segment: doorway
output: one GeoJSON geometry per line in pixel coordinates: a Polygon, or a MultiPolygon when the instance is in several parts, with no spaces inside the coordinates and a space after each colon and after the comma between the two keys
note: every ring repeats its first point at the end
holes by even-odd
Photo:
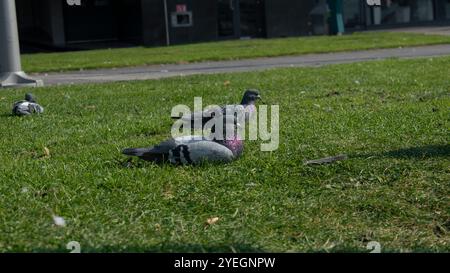
{"type": "Polygon", "coordinates": [[[66,4],[63,5],[65,32],[67,42],[77,42],[98,41],[113,40],[117,39],[116,24],[113,13],[113,6],[111,0],[97,0],[93,1],[83,1],[80,6],[70,6],[66,4]]]}
{"type": "Polygon", "coordinates": [[[219,38],[236,38],[247,37],[252,38],[261,37],[265,37],[265,9],[263,0],[218,0],[218,34],[219,38]]]}

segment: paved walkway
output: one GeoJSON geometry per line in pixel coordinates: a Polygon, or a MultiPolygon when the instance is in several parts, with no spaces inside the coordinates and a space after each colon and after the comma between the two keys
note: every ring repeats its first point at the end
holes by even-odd
{"type": "Polygon", "coordinates": [[[290,56],[244,60],[230,61],[208,62],[189,64],[155,65],[139,67],[113,69],[89,70],[63,73],[33,74],[34,77],[42,79],[45,85],[93,83],[123,81],[155,79],[187,75],[237,72],[262,70],[280,67],[297,67],[320,66],[332,64],[357,62],[383,59],[395,57],[402,58],[430,57],[435,56],[450,55],[450,45],[436,45],[431,46],[385,49],[319,54],[312,54],[297,56],[290,56]]]}
{"type": "Polygon", "coordinates": [[[406,33],[404,32],[411,33],[427,34],[436,35],[450,35],[450,26],[427,26],[425,27],[407,27],[403,28],[387,29],[381,30],[385,32],[387,31],[390,32],[401,32],[406,33]]]}

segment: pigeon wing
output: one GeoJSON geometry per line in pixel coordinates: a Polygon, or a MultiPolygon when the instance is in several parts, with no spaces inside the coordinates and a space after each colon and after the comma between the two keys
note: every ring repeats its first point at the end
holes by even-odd
{"type": "Polygon", "coordinates": [[[232,151],[224,146],[218,143],[211,141],[204,140],[200,141],[197,141],[186,144],[179,145],[174,149],[170,153],[169,158],[172,163],[191,164],[198,164],[205,161],[210,162],[231,162],[234,158],[232,151]]]}
{"type": "Polygon", "coordinates": [[[36,103],[29,103],[30,112],[33,113],[37,113],[39,114],[44,112],[44,108],[40,105],[36,103]]]}
{"type": "Polygon", "coordinates": [[[123,150],[122,153],[129,156],[136,156],[144,160],[151,161],[158,163],[162,163],[169,160],[169,156],[172,150],[176,149],[177,147],[200,141],[204,138],[201,136],[181,136],[183,137],[171,138],[166,140],[154,146],[146,148],[128,148],[123,150]]]}
{"type": "Polygon", "coordinates": [[[12,112],[13,112],[14,115],[22,116],[31,114],[30,107],[30,103],[27,101],[19,101],[15,103],[14,103],[12,112]]]}

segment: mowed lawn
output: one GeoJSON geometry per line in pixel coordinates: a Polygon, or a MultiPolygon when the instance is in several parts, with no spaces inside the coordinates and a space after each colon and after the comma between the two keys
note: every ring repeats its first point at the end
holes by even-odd
{"type": "Polygon", "coordinates": [[[66,243],[78,240],[82,252],[166,252],[170,251],[281,252],[333,252],[348,251],[365,252],[368,241],[379,241],[383,252],[450,251],[450,147],[449,143],[450,113],[450,80],[448,73],[450,57],[410,60],[391,60],[313,68],[291,68],[245,73],[183,77],[150,81],[18,89],[0,90],[0,252],[45,251],[67,252],[66,243]],[[176,167],[156,165],[136,160],[126,165],[127,158],[120,153],[123,148],[152,145],[170,136],[170,110],[177,104],[193,105],[193,96],[202,96],[205,104],[238,102],[245,88],[259,88],[266,103],[280,105],[280,148],[273,152],[260,152],[261,141],[247,141],[243,158],[230,164],[176,167]],[[18,118],[9,115],[12,102],[21,98],[26,91],[34,91],[46,112],[39,116],[18,118]],[[304,166],[303,161],[343,153],[350,158],[330,165],[304,166]],[[54,226],[52,214],[66,219],[66,227],[54,226]],[[219,217],[214,225],[205,225],[208,218],[219,217]]]}
{"type": "Polygon", "coordinates": [[[207,61],[228,60],[306,54],[385,48],[442,44],[450,43],[450,36],[429,35],[410,33],[366,32],[340,36],[322,36],[269,39],[235,40],[163,47],[137,47],[54,53],[28,54],[22,55],[22,62],[24,70],[28,72],[44,72],[102,68],[114,68],[155,64],[178,63],[185,63],[207,61]]]}

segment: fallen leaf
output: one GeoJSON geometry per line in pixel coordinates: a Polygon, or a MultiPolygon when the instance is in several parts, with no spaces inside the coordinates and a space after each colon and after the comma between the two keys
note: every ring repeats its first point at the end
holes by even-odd
{"type": "Polygon", "coordinates": [[[59,216],[53,215],[53,219],[54,223],[56,226],[65,227],[66,225],[65,219],[64,218],[59,216]]]}
{"type": "Polygon", "coordinates": [[[224,86],[227,86],[231,84],[232,83],[228,80],[227,79],[224,83],[224,86]]]}
{"type": "Polygon", "coordinates": [[[160,231],[161,229],[161,225],[157,223],[156,225],[155,223],[155,229],[156,231],[160,231]]]}
{"type": "Polygon", "coordinates": [[[211,217],[213,218],[208,218],[206,222],[207,225],[212,225],[216,223],[219,219],[219,217],[211,217]]]}
{"type": "Polygon", "coordinates": [[[50,157],[50,150],[46,147],[43,148],[44,152],[44,157],[50,157]]]}
{"type": "Polygon", "coordinates": [[[163,192],[163,195],[165,199],[172,199],[174,196],[171,190],[166,190],[168,191],[163,192]]]}

